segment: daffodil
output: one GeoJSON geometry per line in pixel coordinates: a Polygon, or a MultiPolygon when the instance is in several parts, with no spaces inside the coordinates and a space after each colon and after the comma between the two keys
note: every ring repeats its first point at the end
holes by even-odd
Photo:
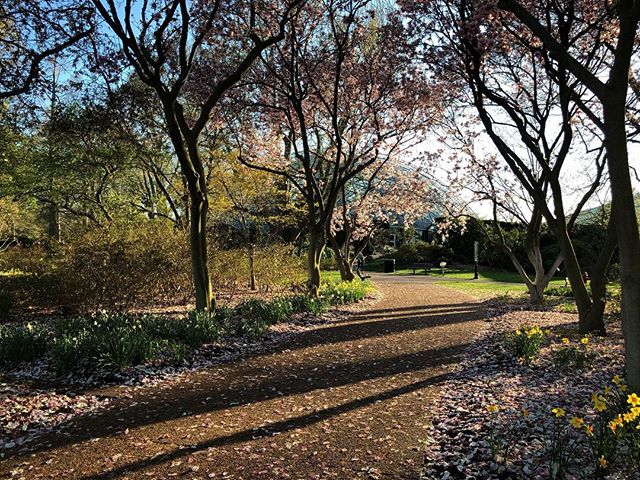
{"type": "Polygon", "coordinates": [[[569,422],[573,427],[577,429],[581,428],[584,423],[584,421],[582,418],[576,417],[575,416],[571,418],[569,422]]]}
{"type": "Polygon", "coordinates": [[[604,455],[602,455],[599,460],[599,464],[602,468],[606,468],[608,466],[608,462],[605,458],[604,455]]]}
{"type": "Polygon", "coordinates": [[[612,379],[612,382],[617,385],[621,384],[622,382],[622,380],[620,376],[618,375],[614,375],[612,379]]]}
{"type": "Polygon", "coordinates": [[[522,413],[524,418],[528,418],[530,414],[529,410],[525,408],[525,409],[522,410],[522,413]]]}
{"type": "Polygon", "coordinates": [[[554,415],[558,418],[564,417],[566,414],[565,410],[564,409],[559,407],[556,407],[551,410],[554,415]]]}
{"type": "Polygon", "coordinates": [[[612,391],[610,387],[606,386],[604,388],[604,394],[606,395],[610,395],[612,391]]]}
{"type": "Polygon", "coordinates": [[[486,407],[487,411],[488,411],[491,413],[495,413],[499,411],[499,407],[496,405],[489,405],[487,406],[486,407]]]}
{"type": "Polygon", "coordinates": [[[628,395],[627,399],[627,403],[628,403],[633,407],[635,407],[640,406],[640,397],[635,393],[630,394],[632,395],[628,395]]]}
{"type": "Polygon", "coordinates": [[[594,429],[593,426],[589,425],[586,425],[585,427],[585,431],[588,436],[593,436],[594,429]]]}
{"type": "Polygon", "coordinates": [[[602,412],[607,409],[606,408],[606,404],[603,397],[600,395],[594,394],[593,398],[592,399],[594,403],[594,407],[598,412],[602,412]]]}
{"type": "Polygon", "coordinates": [[[561,340],[563,344],[569,344],[570,342],[569,338],[565,337],[563,338],[561,339],[563,340],[561,340]]]}
{"type": "Polygon", "coordinates": [[[583,337],[580,341],[581,344],[588,344],[589,342],[589,338],[587,337],[583,337]]]}

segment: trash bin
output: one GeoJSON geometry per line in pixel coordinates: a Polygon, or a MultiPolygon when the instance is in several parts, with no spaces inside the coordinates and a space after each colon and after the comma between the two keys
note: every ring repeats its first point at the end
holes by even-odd
{"type": "Polygon", "coordinates": [[[395,259],[384,259],[384,273],[391,273],[395,272],[395,259]]]}

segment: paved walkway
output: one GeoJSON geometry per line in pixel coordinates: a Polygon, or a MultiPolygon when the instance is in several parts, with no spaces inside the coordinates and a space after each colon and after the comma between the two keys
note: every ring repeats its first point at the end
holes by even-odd
{"type": "Polygon", "coordinates": [[[186,376],[183,381],[141,391],[136,397],[118,399],[111,410],[77,422],[60,435],[48,437],[33,453],[0,461],[0,475],[18,467],[23,478],[92,479],[122,478],[253,479],[410,479],[418,476],[430,406],[436,397],[438,387],[482,323],[480,307],[472,298],[415,277],[374,276],[385,297],[374,306],[351,315],[346,321],[332,323],[298,334],[293,341],[270,353],[255,355],[186,376]]]}

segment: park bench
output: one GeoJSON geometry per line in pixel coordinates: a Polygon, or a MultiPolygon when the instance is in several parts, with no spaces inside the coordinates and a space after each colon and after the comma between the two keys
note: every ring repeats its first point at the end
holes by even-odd
{"type": "Polygon", "coordinates": [[[429,274],[428,273],[427,269],[431,268],[431,264],[427,263],[415,263],[407,267],[412,270],[413,270],[413,275],[417,274],[416,273],[416,270],[423,269],[425,275],[429,274]]]}

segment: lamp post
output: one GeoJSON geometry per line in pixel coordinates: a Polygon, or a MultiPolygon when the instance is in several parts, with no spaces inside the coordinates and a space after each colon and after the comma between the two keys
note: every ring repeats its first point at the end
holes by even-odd
{"type": "Polygon", "coordinates": [[[479,242],[474,240],[474,279],[478,279],[479,277],[478,272],[479,252],[479,242]]]}
{"type": "Polygon", "coordinates": [[[439,264],[439,265],[441,268],[441,272],[444,277],[445,274],[445,268],[447,264],[445,261],[441,261],[439,264]]]}

